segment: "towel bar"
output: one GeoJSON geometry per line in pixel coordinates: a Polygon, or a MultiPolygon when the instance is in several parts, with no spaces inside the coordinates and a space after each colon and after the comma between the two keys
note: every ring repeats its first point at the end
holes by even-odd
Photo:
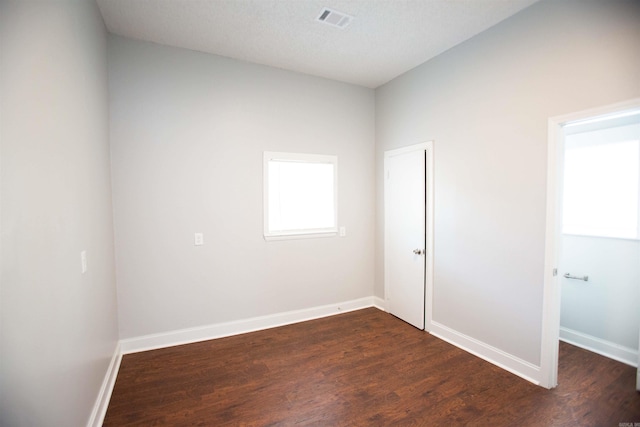
{"type": "Polygon", "coordinates": [[[577,276],[573,276],[569,273],[565,273],[564,276],[566,278],[571,279],[582,280],[586,282],[587,280],[588,282],[588,276],[583,276],[581,277],[577,276]]]}

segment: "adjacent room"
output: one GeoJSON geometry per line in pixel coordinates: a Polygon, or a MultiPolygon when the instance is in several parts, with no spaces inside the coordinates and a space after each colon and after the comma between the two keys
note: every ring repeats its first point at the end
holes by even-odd
{"type": "MultiPolygon", "coordinates": [[[[640,423],[638,356],[640,329],[640,220],[638,205],[640,146],[640,1],[623,0],[0,0],[0,426],[223,425],[613,425],[640,423]],[[563,181],[598,183],[589,166],[575,166],[575,159],[597,144],[613,156],[607,177],[628,167],[625,203],[614,209],[628,224],[624,231],[586,232],[581,213],[592,208],[568,201],[563,181]],[[610,119],[614,130],[601,132],[601,118],[610,119]],[[591,142],[610,133],[621,139],[591,142]]],[[[608,199],[583,187],[586,203],[609,204],[608,199]]]]}

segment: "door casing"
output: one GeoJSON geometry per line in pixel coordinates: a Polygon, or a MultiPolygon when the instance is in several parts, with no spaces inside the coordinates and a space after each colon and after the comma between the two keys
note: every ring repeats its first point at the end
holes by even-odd
{"type": "MultiPolygon", "coordinates": [[[[564,146],[563,125],[569,122],[605,115],[627,110],[640,108],[640,97],[626,101],[601,107],[549,118],[548,123],[547,170],[546,230],[545,235],[545,256],[542,315],[542,330],[540,380],[540,385],[547,388],[557,387],[560,317],[560,286],[557,271],[561,250],[562,176],[563,178],[564,146]]],[[[640,372],[639,370],[637,386],[640,390],[640,372]]]]}

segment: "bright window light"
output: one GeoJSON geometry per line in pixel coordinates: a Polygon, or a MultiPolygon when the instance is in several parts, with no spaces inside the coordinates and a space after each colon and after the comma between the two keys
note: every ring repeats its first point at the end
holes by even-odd
{"type": "Polygon", "coordinates": [[[629,140],[614,143],[567,146],[565,153],[563,218],[563,233],[568,234],[638,239],[638,224],[640,141],[629,140]]]}
{"type": "Polygon", "coordinates": [[[337,156],[265,152],[264,159],[265,198],[264,203],[265,214],[264,223],[265,227],[264,232],[265,238],[307,237],[337,233],[337,156]]]}

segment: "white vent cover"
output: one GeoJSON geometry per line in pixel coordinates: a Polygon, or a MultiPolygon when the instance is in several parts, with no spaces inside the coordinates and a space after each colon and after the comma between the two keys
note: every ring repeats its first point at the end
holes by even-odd
{"type": "Polygon", "coordinates": [[[348,26],[354,18],[351,16],[344,13],[333,10],[328,8],[324,8],[316,19],[317,21],[336,27],[340,28],[344,28],[348,26]]]}

